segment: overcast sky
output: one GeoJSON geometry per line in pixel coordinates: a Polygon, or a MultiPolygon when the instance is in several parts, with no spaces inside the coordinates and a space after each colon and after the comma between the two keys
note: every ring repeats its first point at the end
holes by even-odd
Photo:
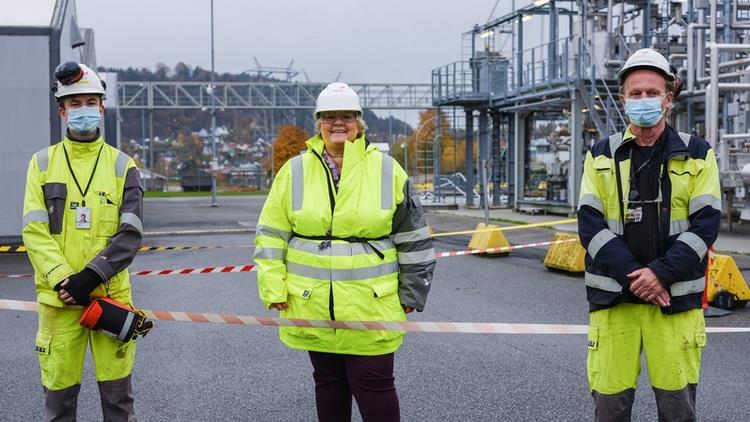
{"type": "MultiPolygon", "coordinates": [[[[476,23],[486,22],[496,0],[321,0],[315,1],[293,0],[214,0],[215,32],[215,64],[217,72],[239,72],[255,67],[252,57],[256,56],[263,66],[286,67],[293,58],[295,69],[304,69],[313,81],[331,81],[341,71],[343,81],[361,83],[430,82],[430,72],[433,68],[461,59],[461,34],[467,31],[476,23]]],[[[126,1],[76,0],[79,26],[94,28],[98,66],[112,67],[146,67],[152,69],[159,61],[171,67],[181,61],[193,66],[210,67],[210,0],[130,0],[126,1]]],[[[512,0],[501,0],[494,15],[501,16],[511,11],[512,0]]],[[[531,1],[516,0],[517,8],[531,1]]]]}

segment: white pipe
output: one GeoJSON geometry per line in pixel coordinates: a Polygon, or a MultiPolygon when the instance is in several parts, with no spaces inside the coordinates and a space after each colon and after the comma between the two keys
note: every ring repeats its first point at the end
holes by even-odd
{"type": "Polygon", "coordinates": [[[690,23],[687,27],[687,93],[693,93],[694,87],[694,77],[695,79],[694,71],[694,37],[693,32],[695,28],[696,23],[690,23]]]}
{"type": "MultiPolygon", "coordinates": [[[[721,79],[725,79],[736,78],[740,77],[746,73],[744,72],[732,72],[728,73],[723,73],[719,74],[718,78],[721,79]]],[[[699,78],[696,80],[700,83],[706,82],[710,80],[712,78],[708,77],[702,77],[704,78],[699,78]]]]}
{"type": "Polygon", "coordinates": [[[721,139],[733,140],[740,139],[750,139],[750,133],[740,133],[736,134],[722,134],[721,139]]]}

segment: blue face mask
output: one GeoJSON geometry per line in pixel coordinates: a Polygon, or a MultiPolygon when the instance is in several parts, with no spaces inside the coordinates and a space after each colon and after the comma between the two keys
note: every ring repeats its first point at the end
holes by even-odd
{"type": "Polygon", "coordinates": [[[656,125],[661,120],[663,113],[661,103],[663,97],[635,99],[625,99],[625,113],[633,124],[640,127],[651,127],[656,125]]]}
{"type": "Polygon", "coordinates": [[[98,106],[86,107],[81,107],[68,109],[67,126],[74,132],[84,135],[92,133],[98,126],[101,120],[101,115],[98,106]]]}

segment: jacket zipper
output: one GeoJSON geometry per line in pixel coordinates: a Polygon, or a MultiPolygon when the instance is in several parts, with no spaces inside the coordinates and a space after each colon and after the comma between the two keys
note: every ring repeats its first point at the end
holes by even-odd
{"type": "MultiPolygon", "coordinates": [[[[331,225],[328,229],[326,235],[331,237],[332,231],[332,227],[335,208],[335,196],[333,192],[333,177],[330,172],[330,170],[321,156],[316,151],[311,149],[312,153],[316,156],[323,167],[327,177],[328,184],[327,184],[329,195],[329,200],[331,211],[331,225]]],[[[334,303],[333,284],[333,280],[329,279],[329,313],[331,321],[335,321],[334,303]]]]}

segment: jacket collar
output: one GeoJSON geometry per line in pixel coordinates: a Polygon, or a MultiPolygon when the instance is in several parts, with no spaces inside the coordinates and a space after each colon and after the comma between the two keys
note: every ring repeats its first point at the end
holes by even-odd
{"type": "MultiPolygon", "coordinates": [[[[370,144],[366,138],[364,133],[363,133],[353,141],[344,143],[344,154],[343,163],[348,166],[348,163],[353,164],[362,160],[368,152],[376,149],[376,147],[370,144]]],[[[306,141],[307,148],[321,155],[322,155],[324,148],[324,141],[319,133],[306,141]]]]}
{"type": "MultiPolygon", "coordinates": [[[[678,159],[685,160],[689,155],[689,151],[688,146],[679,135],[680,134],[668,124],[665,125],[665,130],[659,138],[658,142],[665,142],[663,153],[664,160],[678,159]]],[[[619,143],[611,141],[610,146],[613,156],[620,147],[634,141],[635,137],[628,126],[622,135],[619,143]]]]}

